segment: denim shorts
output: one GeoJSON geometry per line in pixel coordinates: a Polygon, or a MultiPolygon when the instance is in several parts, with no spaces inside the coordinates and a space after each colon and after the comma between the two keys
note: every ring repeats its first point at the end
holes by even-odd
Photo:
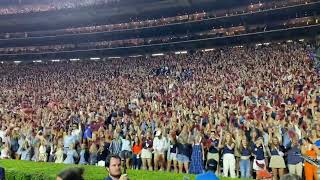
{"type": "Polygon", "coordinates": [[[177,154],[177,160],[178,162],[187,163],[190,161],[188,156],[183,155],[181,154],[177,154]]]}

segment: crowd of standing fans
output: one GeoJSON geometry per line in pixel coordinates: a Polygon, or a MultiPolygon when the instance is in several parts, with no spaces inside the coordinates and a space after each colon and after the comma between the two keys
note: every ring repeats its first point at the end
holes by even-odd
{"type": "MultiPolygon", "coordinates": [[[[264,10],[270,10],[298,5],[302,5],[310,3],[317,3],[316,0],[292,0],[290,1],[281,1],[252,3],[229,9],[222,8],[211,11],[200,11],[193,13],[177,14],[179,15],[168,17],[161,17],[150,19],[140,19],[137,17],[132,17],[129,21],[115,24],[91,25],[83,27],[67,27],[66,29],[48,30],[27,32],[5,33],[0,34],[0,39],[19,38],[38,37],[71,34],[102,32],[122,31],[125,30],[136,29],[149,27],[169,25],[169,24],[189,22],[213,18],[218,18],[231,16],[235,16],[247,13],[257,13],[264,10]]],[[[17,6],[7,7],[5,6],[0,9],[0,15],[11,14],[15,14],[37,12],[57,10],[68,8],[72,8],[104,4],[112,3],[115,4],[121,0],[70,0],[66,1],[58,0],[54,0],[41,4],[22,4],[17,6]]]]}
{"type": "Polygon", "coordinates": [[[20,0],[20,3],[13,5],[4,6],[0,8],[0,15],[19,14],[25,14],[37,12],[55,11],[57,10],[68,9],[84,7],[101,5],[108,4],[113,4],[118,2],[121,0],[57,0],[43,1],[41,2],[37,1],[26,3],[25,4],[23,0],[20,0]]]}
{"type": "Polygon", "coordinates": [[[76,164],[102,165],[109,154],[120,155],[126,168],[199,174],[205,171],[211,162],[215,162],[217,166],[216,174],[225,176],[247,178],[254,177],[255,172],[261,169],[271,170],[274,180],[288,172],[310,180],[317,179],[317,167],[303,160],[300,155],[308,156],[315,159],[319,158],[320,130],[320,76],[315,72],[305,44],[296,43],[276,44],[266,46],[225,47],[208,52],[197,52],[192,54],[170,55],[148,58],[144,57],[128,59],[112,59],[101,61],[57,62],[18,64],[0,64],[0,139],[1,159],[17,159],[31,161],[76,164]],[[164,69],[166,73],[149,73],[159,68],[164,69]],[[181,78],[181,74],[189,71],[188,78],[181,78]]]}

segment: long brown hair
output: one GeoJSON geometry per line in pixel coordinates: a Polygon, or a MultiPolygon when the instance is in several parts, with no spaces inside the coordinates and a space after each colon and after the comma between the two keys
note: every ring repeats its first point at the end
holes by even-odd
{"type": "Polygon", "coordinates": [[[227,145],[226,144],[230,146],[231,146],[233,142],[232,141],[232,134],[230,132],[226,132],[226,134],[222,142],[223,145],[227,145]],[[230,139],[228,143],[226,139],[229,134],[230,138],[230,139]]]}
{"type": "Polygon", "coordinates": [[[245,148],[243,144],[243,140],[244,141],[248,144],[246,144],[246,149],[249,149],[250,151],[249,142],[247,139],[248,138],[244,138],[240,140],[242,141],[241,142],[239,148],[240,152],[242,152],[245,148]]]}

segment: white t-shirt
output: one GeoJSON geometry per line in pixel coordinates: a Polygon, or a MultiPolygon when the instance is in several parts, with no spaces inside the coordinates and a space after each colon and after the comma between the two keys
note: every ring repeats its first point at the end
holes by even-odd
{"type": "Polygon", "coordinates": [[[156,152],[164,152],[166,148],[167,142],[166,144],[166,139],[162,137],[160,140],[159,137],[156,137],[154,138],[153,147],[156,152]]]}
{"type": "Polygon", "coordinates": [[[132,152],[130,151],[132,151],[132,147],[130,141],[126,139],[121,139],[122,142],[121,151],[125,151],[124,150],[132,152]]]}
{"type": "Polygon", "coordinates": [[[2,140],[2,142],[4,142],[5,132],[6,131],[0,130],[0,137],[2,140]]]}

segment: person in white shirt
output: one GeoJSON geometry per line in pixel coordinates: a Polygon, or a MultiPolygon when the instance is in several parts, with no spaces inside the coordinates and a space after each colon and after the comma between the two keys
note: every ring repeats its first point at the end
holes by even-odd
{"type": "Polygon", "coordinates": [[[167,147],[167,143],[165,138],[163,136],[162,138],[161,130],[157,130],[156,135],[154,139],[153,145],[154,153],[154,170],[158,170],[159,165],[161,166],[160,170],[164,170],[164,163],[165,159],[164,157],[165,151],[167,147]]]}
{"type": "Polygon", "coordinates": [[[10,149],[9,144],[5,143],[4,146],[5,147],[1,150],[0,155],[1,153],[0,159],[10,159],[10,149]]]}
{"type": "Polygon", "coordinates": [[[120,156],[123,161],[125,160],[126,161],[125,164],[128,169],[129,167],[130,160],[132,156],[132,145],[131,138],[129,134],[126,134],[125,139],[121,138],[121,149],[120,156]]]}
{"type": "Polygon", "coordinates": [[[2,126],[0,132],[0,137],[3,143],[4,142],[3,139],[4,141],[6,131],[5,128],[6,130],[5,126],[2,126]]]}
{"type": "Polygon", "coordinates": [[[46,147],[46,143],[44,140],[40,142],[39,153],[39,162],[47,162],[47,158],[46,147]]]}

